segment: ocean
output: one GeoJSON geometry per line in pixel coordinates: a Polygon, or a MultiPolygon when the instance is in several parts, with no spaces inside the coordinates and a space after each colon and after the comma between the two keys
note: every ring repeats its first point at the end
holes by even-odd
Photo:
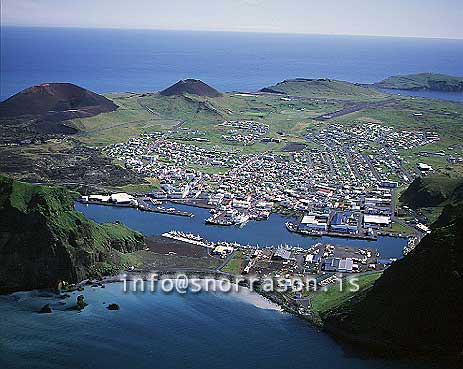
{"type": "MultiPolygon", "coordinates": [[[[139,30],[1,27],[0,99],[4,99],[21,90],[35,84],[46,82],[71,82],[97,92],[157,91],[185,78],[198,78],[223,91],[253,91],[286,79],[299,77],[312,78],[330,78],[362,83],[373,83],[391,75],[424,72],[463,75],[463,40],[344,36],[201,32],[139,30]]],[[[463,94],[453,95],[451,99],[463,99],[463,94]]],[[[450,95],[432,94],[443,99],[450,95]]]]}
{"type": "Polygon", "coordinates": [[[340,346],[330,337],[292,315],[279,311],[276,306],[257,296],[245,291],[230,293],[208,292],[179,294],[175,293],[147,292],[128,293],[123,291],[121,283],[112,283],[103,288],[86,287],[85,291],[72,293],[70,298],[61,300],[34,292],[26,292],[0,297],[1,332],[0,337],[0,367],[6,369],[104,368],[119,369],[139,368],[198,369],[280,369],[284,368],[341,369],[420,369],[443,368],[426,363],[376,359],[356,355],[347,347],[340,346]],[[81,313],[72,309],[79,294],[84,295],[88,305],[81,313]],[[50,314],[37,314],[38,310],[46,303],[52,304],[54,312],[50,314]],[[120,311],[108,311],[106,307],[113,302],[120,305],[120,311]]]}

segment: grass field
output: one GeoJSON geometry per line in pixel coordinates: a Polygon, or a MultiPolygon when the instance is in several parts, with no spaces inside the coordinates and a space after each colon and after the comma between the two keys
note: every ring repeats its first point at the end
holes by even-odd
{"type": "Polygon", "coordinates": [[[140,103],[144,98],[144,94],[134,93],[128,93],[124,94],[108,94],[107,97],[114,101],[119,107],[116,111],[108,113],[103,113],[90,118],[81,118],[70,121],[70,124],[80,130],[78,138],[81,142],[92,145],[101,146],[117,142],[125,141],[129,137],[137,136],[142,133],[168,130],[178,123],[176,120],[169,119],[168,117],[162,117],[144,108],[140,103]]]}
{"type": "Polygon", "coordinates": [[[238,250],[236,251],[235,251],[230,260],[222,269],[223,272],[231,273],[232,274],[239,275],[245,259],[244,260],[244,255],[243,251],[239,250],[238,250]]]}
{"type": "Polygon", "coordinates": [[[327,291],[320,291],[313,293],[310,302],[312,310],[319,314],[323,314],[339,306],[357,294],[371,288],[375,282],[381,275],[381,273],[374,273],[370,274],[366,274],[357,276],[358,280],[359,291],[352,292],[348,283],[344,281],[342,292],[339,285],[337,284],[328,288],[327,291]]]}
{"type": "MultiPolygon", "coordinates": [[[[137,136],[142,133],[170,130],[180,122],[183,122],[182,129],[204,132],[207,143],[194,143],[200,146],[221,145],[227,151],[258,152],[281,149],[285,143],[278,145],[266,145],[258,143],[250,146],[225,141],[222,137],[228,130],[218,125],[226,120],[253,120],[268,124],[270,128],[267,136],[282,139],[281,133],[285,134],[284,140],[298,141],[309,126],[313,124],[312,118],[342,108],[345,104],[325,101],[296,100],[290,101],[282,100],[281,96],[225,94],[221,97],[211,98],[191,95],[166,97],[156,93],[126,93],[122,94],[107,94],[120,108],[114,112],[100,114],[94,117],[71,120],[69,124],[77,128],[81,131],[77,137],[82,143],[97,146],[126,141],[130,137],[137,136]]],[[[180,131],[176,136],[182,136],[180,131]]]]}
{"type": "Polygon", "coordinates": [[[389,230],[388,228],[388,232],[405,235],[409,235],[414,233],[414,229],[410,226],[401,224],[402,223],[393,222],[391,227],[389,230]]]}

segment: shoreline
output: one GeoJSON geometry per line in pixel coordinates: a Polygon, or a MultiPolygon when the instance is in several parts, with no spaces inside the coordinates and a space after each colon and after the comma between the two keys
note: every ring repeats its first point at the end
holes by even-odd
{"type": "MultiPolygon", "coordinates": [[[[324,320],[317,314],[309,310],[304,313],[290,304],[282,301],[275,294],[262,292],[257,289],[250,289],[248,285],[243,285],[239,284],[237,288],[247,291],[243,294],[239,290],[231,292],[237,298],[260,309],[272,310],[282,313],[288,313],[314,328],[319,332],[327,335],[335,340],[337,344],[344,347],[348,346],[350,349],[362,354],[375,358],[405,360],[416,359],[427,360],[431,358],[431,355],[426,355],[427,351],[416,349],[414,352],[389,342],[382,342],[380,339],[361,336],[347,332],[324,320]],[[251,300],[257,296],[268,304],[267,306],[262,306],[251,300]]],[[[71,288],[58,291],[50,289],[30,290],[12,292],[4,295],[11,295],[18,293],[37,291],[44,293],[52,294],[58,298],[65,295],[70,292],[84,292],[84,287],[103,288],[105,284],[124,283],[124,276],[126,281],[132,281],[140,278],[145,282],[149,280],[146,275],[150,272],[142,271],[138,272],[132,271],[124,271],[114,275],[104,277],[100,279],[85,279],[77,283],[70,285],[71,288]]],[[[181,272],[189,277],[202,280],[211,277],[217,281],[219,276],[232,280],[238,276],[218,271],[206,270],[193,272],[183,271],[181,272]]],[[[161,271],[158,274],[175,276],[178,272],[161,271]]],[[[445,361],[450,359],[452,364],[455,359],[446,357],[442,352],[441,359],[445,361]]],[[[198,293],[215,293],[216,291],[201,291],[198,293]]],[[[229,294],[229,293],[217,291],[220,293],[229,294]]]]}

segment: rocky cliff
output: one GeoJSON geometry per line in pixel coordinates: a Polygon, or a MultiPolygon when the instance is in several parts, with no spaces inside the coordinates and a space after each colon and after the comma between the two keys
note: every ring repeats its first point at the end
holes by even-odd
{"type": "Polygon", "coordinates": [[[139,233],[131,230],[121,224],[97,224],[73,209],[74,195],[64,188],[33,185],[19,182],[0,176],[0,292],[56,287],[60,281],[77,282],[90,276],[98,276],[104,269],[121,267],[123,253],[137,250],[143,247],[145,238],[139,233]]]}

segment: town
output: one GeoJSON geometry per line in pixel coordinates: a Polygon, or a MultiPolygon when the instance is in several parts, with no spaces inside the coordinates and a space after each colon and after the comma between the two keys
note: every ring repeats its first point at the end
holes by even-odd
{"type": "MultiPolygon", "coordinates": [[[[234,225],[244,226],[248,221],[266,219],[275,211],[297,219],[286,224],[288,231],[314,236],[326,235],[370,239],[376,239],[379,234],[387,234],[394,222],[396,213],[396,193],[399,186],[408,185],[414,178],[432,173],[432,167],[424,163],[411,164],[402,158],[402,153],[408,150],[423,147],[439,141],[439,135],[431,131],[405,131],[382,125],[370,123],[347,125],[327,123],[322,125],[313,125],[304,136],[305,141],[294,145],[295,150],[241,153],[224,151],[220,145],[203,145],[184,142],[185,134],[193,132],[192,138],[201,139],[203,132],[183,129],[182,140],[174,132],[143,134],[124,143],[114,144],[103,148],[104,154],[145,177],[156,178],[159,182],[160,189],[146,195],[154,201],[172,201],[209,208],[212,215],[203,221],[210,224],[229,226],[234,225]]],[[[232,129],[223,140],[228,141],[233,137],[244,146],[252,144],[265,135],[270,135],[268,124],[251,121],[225,121],[218,126],[232,129]]],[[[420,224],[410,236],[419,237],[428,230],[425,225],[420,224]]]]}

